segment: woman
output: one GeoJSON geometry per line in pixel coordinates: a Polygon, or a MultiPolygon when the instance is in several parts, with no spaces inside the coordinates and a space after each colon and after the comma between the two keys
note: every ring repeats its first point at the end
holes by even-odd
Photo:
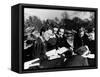
{"type": "Polygon", "coordinates": [[[80,48],[76,50],[76,55],[74,55],[67,60],[66,59],[65,66],[68,67],[81,66],[88,66],[88,60],[86,56],[87,55],[89,54],[89,50],[88,52],[86,46],[84,46],[80,47],[80,48]]]}

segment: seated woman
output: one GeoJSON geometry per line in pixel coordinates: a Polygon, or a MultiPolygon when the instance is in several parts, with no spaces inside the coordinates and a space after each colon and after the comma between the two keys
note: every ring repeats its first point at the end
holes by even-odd
{"type": "MultiPolygon", "coordinates": [[[[29,61],[24,62],[24,69],[30,69],[30,67],[39,66],[40,64],[40,60],[42,60],[45,56],[45,45],[44,40],[42,36],[39,35],[41,34],[37,31],[33,31],[35,32],[32,32],[33,37],[34,35],[35,40],[31,47],[32,47],[33,50],[31,50],[32,52],[33,59],[27,60],[29,61]],[[35,65],[34,63],[35,61],[35,65]]],[[[45,32],[43,31],[42,30],[43,33],[42,34],[45,32]]],[[[24,56],[24,58],[25,58],[25,57],[24,56]]]]}
{"type": "Polygon", "coordinates": [[[67,60],[66,59],[65,66],[68,67],[81,66],[88,66],[88,60],[86,56],[90,53],[89,52],[86,46],[83,46],[79,48],[75,51],[76,53],[76,55],[74,55],[67,60]]]}
{"type": "Polygon", "coordinates": [[[46,39],[46,35],[50,38],[47,40],[45,40],[46,48],[46,57],[47,55],[48,59],[49,60],[45,59],[42,61],[41,62],[41,66],[43,66],[43,68],[48,68],[59,67],[61,64],[63,60],[62,56],[60,55],[58,55],[57,50],[57,39],[55,35],[56,34],[54,34],[52,29],[48,29],[45,33],[45,37],[46,39]],[[52,52],[52,53],[51,54],[51,52],[52,52]],[[55,54],[55,52],[56,52],[56,53],[55,54]]]}
{"type": "MultiPolygon", "coordinates": [[[[91,28],[89,29],[87,35],[88,33],[88,40],[87,45],[89,48],[91,52],[92,55],[93,53],[95,57],[96,55],[96,46],[95,33],[93,29],[94,28],[91,28]]],[[[88,58],[89,66],[96,66],[96,57],[92,58],[88,58]]]]}
{"type": "Polygon", "coordinates": [[[24,63],[24,69],[29,69],[31,67],[38,66],[38,68],[49,68],[56,67],[60,66],[61,62],[62,60],[63,62],[63,59],[60,55],[60,58],[56,58],[51,60],[49,60],[50,55],[49,57],[46,53],[51,50],[56,49],[56,40],[54,35],[53,34],[51,29],[46,29],[48,30],[42,29],[41,30],[40,35],[41,35],[38,39],[35,45],[35,49],[34,53],[35,51],[35,56],[36,58],[32,60],[28,61],[24,63]]]}
{"type": "Polygon", "coordinates": [[[88,39],[88,35],[87,37],[86,32],[84,28],[82,27],[81,27],[74,36],[74,50],[76,50],[80,47],[86,45],[87,45],[88,39]]]}

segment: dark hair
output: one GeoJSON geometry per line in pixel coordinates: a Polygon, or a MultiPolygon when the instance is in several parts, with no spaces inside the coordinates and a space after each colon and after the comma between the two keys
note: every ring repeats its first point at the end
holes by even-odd
{"type": "Polygon", "coordinates": [[[65,27],[64,26],[60,26],[59,29],[64,29],[65,31],[65,27]]]}
{"type": "Polygon", "coordinates": [[[65,52],[65,57],[68,58],[72,57],[72,50],[67,50],[69,51],[65,52]]]}
{"type": "Polygon", "coordinates": [[[42,35],[42,32],[44,32],[50,29],[51,30],[54,32],[54,31],[52,27],[48,27],[44,26],[46,27],[42,27],[40,31],[40,35],[42,35]]]}
{"type": "Polygon", "coordinates": [[[65,28],[63,27],[59,27],[58,30],[59,33],[60,29],[64,29],[64,34],[65,32],[65,28]]]}
{"type": "Polygon", "coordinates": [[[54,28],[58,28],[59,30],[59,27],[57,26],[52,27],[54,28]]]}
{"type": "Polygon", "coordinates": [[[31,40],[27,40],[26,42],[29,46],[30,43],[31,45],[33,41],[31,40]]]}
{"type": "Polygon", "coordinates": [[[76,55],[83,55],[84,53],[85,51],[86,53],[87,48],[84,46],[83,46],[79,48],[74,52],[78,54],[76,55]]]}
{"type": "Polygon", "coordinates": [[[24,40],[27,40],[28,36],[29,35],[25,35],[24,38],[24,40]]]}
{"type": "Polygon", "coordinates": [[[93,28],[89,28],[87,32],[90,33],[93,31],[93,28]]]}
{"type": "Polygon", "coordinates": [[[40,31],[40,34],[41,36],[43,31],[44,33],[47,29],[47,27],[42,27],[40,31]]]}

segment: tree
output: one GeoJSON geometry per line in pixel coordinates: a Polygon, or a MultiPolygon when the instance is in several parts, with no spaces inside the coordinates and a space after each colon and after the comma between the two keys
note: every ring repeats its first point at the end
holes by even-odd
{"type": "Polygon", "coordinates": [[[66,12],[64,12],[60,15],[62,15],[63,19],[69,19],[68,13],[66,12]]]}
{"type": "Polygon", "coordinates": [[[29,18],[25,21],[24,25],[24,29],[28,28],[29,27],[34,27],[34,29],[40,31],[40,30],[42,26],[42,21],[36,16],[29,16],[29,18]]]}

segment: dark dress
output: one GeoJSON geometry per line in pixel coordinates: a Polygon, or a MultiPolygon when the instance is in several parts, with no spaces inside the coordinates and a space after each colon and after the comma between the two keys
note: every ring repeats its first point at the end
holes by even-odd
{"type": "Polygon", "coordinates": [[[57,38],[57,47],[63,47],[70,48],[70,45],[67,43],[66,38],[67,37],[62,36],[64,37],[61,37],[57,38]]]}
{"type": "MultiPolygon", "coordinates": [[[[69,49],[70,49],[71,45],[67,42],[66,37],[63,36],[63,38],[59,37],[61,38],[58,38],[57,45],[59,47],[65,47],[69,49]]],[[[72,56],[72,52],[74,51],[71,50],[66,51],[68,52],[62,53],[65,54],[65,58],[67,58],[71,56],[72,56]]]]}
{"type": "Polygon", "coordinates": [[[40,38],[37,38],[34,45],[34,49],[33,54],[35,58],[40,58],[45,55],[46,49],[45,43],[43,42],[42,41],[40,38]]]}
{"type": "Polygon", "coordinates": [[[81,38],[77,32],[74,36],[74,51],[78,49],[78,48],[87,44],[88,40],[88,36],[86,34],[82,37],[81,38]]]}
{"type": "Polygon", "coordinates": [[[23,58],[24,62],[31,60],[35,57],[33,56],[34,46],[34,42],[36,41],[32,40],[34,41],[30,40],[26,40],[28,41],[26,42],[28,45],[33,44],[32,46],[26,49],[24,49],[23,58]]]}
{"type": "Polygon", "coordinates": [[[41,58],[41,60],[44,56],[46,51],[45,50],[45,45],[40,38],[35,39],[37,40],[27,40],[27,44],[32,44],[32,46],[24,50],[24,55],[23,59],[24,57],[24,62],[32,60],[37,58],[41,58]]]}
{"type": "Polygon", "coordinates": [[[46,51],[52,50],[53,49],[57,49],[57,39],[55,38],[51,38],[47,41],[45,41],[46,45],[46,51]]]}
{"type": "MultiPolygon", "coordinates": [[[[61,55],[61,58],[59,58],[51,60],[45,59],[42,61],[41,60],[41,64],[42,68],[48,68],[61,67],[62,62],[63,62],[64,59],[61,55]]],[[[45,42],[46,46],[46,52],[51,51],[49,50],[57,49],[57,42],[56,44],[57,40],[56,38],[53,38],[49,39],[49,40],[45,42]]]]}
{"type": "MultiPolygon", "coordinates": [[[[90,52],[91,50],[91,54],[94,54],[96,57],[96,44],[95,40],[89,40],[87,43],[87,47],[88,45],[90,52]]],[[[88,58],[89,66],[96,66],[96,58],[92,59],[88,58]]]]}
{"type": "Polygon", "coordinates": [[[83,57],[79,55],[75,55],[71,57],[67,60],[66,59],[65,66],[65,67],[69,67],[78,66],[88,66],[88,62],[87,58],[83,58],[83,57]]]}

